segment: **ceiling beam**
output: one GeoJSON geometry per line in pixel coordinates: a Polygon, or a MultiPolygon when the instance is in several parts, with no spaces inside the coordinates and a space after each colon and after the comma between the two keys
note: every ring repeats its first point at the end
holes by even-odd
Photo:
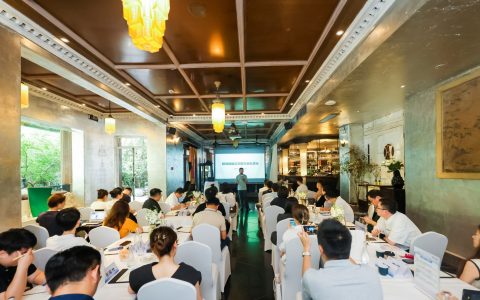
{"type": "Polygon", "coordinates": [[[267,61],[249,62],[245,62],[244,65],[246,67],[260,67],[279,66],[302,66],[306,65],[309,61],[302,60],[299,60],[295,61],[267,61]]]}
{"type": "MultiPolygon", "coordinates": [[[[153,97],[156,99],[191,99],[195,98],[208,99],[213,99],[217,98],[217,95],[213,94],[206,94],[202,95],[179,95],[157,96],[153,97]]],[[[289,93],[265,93],[259,94],[256,93],[252,94],[248,94],[244,95],[248,98],[249,97],[263,98],[268,97],[285,97],[289,95],[289,93]]],[[[221,98],[241,98],[244,96],[241,94],[219,94],[218,97],[221,98]]]]}
{"type": "Polygon", "coordinates": [[[246,88],[246,77],[245,62],[244,27],[244,0],[236,0],[236,6],[237,26],[238,34],[239,52],[241,72],[241,80],[243,100],[243,111],[245,112],[247,111],[246,88]]]}
{"type": "MultiPolygon", "coordinates": [[[[183,69],[193,69],[216,68],[237,68],[242,67],[241,62],[219,62],[215,63],[199,63],[179,64],[179,67],[183,69]]],[[[258,67],[281,66],[303,66],[309,62],[305,60],[295,60],[293,61],[266,61],[244,62],[243,66],[247,68],[250,67],[258,67]]],[[[178,67],[174,64],[116,64],[114,68],[118,70],[139,69],[175,69],[178,67]]]]}
{"type": "Polygon", "coordinates": [[[311,53],[307,61],[307,64],[305,64],[297,77],[288,97],[282,106],[281,111],[283,111],[288,103],[289,103],[290,99],[298,86],[311,63],[315,57],[318,51],[324,42],[328,34],[331,30],[337,19],[347,2],[347,0],[341,0],[337,5],[335,9],[316,44],[311,53]]]}
{"type": "Polygon", "coordinates": [[[56,79],[60,79],[61,77],[57,74],[38,74],[32,75],[26,74],[22,74],[22,78],[23,77],[29,80],[41,80],[56,79]]]}
{"type": "Polygon", "coordinates": [[[118,70],[138,69],[175,69],[177,68],[175,64],[117,64],[113,67],[118,70]]]}
{"type": "MultiPolygon", "coordinates": [[[[162,46],[164,50],[174,64],[194,93],[197,97],[199,97],[199,93],[195,86],[186,73],[180,66],[180,64],[176,56],[173,52],[172,50],[165,39],[163,41],[163,46],[162,46]]],[[[198,98],[203,108],[210,112],[210,109],[202,99],[198,98]]]]}

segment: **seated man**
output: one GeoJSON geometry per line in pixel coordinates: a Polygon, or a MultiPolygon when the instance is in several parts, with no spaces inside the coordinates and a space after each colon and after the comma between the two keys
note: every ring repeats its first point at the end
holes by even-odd
{"type": "Polygon", "coordinates": [[[80,225],[80,213],[77,209],[72,207],[64,209],[57,214],[56,219],[57,223],[63,230],[63,234],[54,236],[47,239],[46,243],[46,247],[59,251],[60,251],[76,246],[93,246],[87,242],[84,238],[78,237],[75,236],[76,230],[80,225]]]}
{"type": "Polygon", "coordinates": [[[144,203],[142,207],[143,208],[151,210],[157,212],[155,213],[159,213],[161,210],[159,203],[158,203],[161,199],[161,195],[162,191],[161,190],[157,188],[154,188],[150,190],[150,196],[144,203]]]}
{"type": "Polygon", "coordinates": [[[98,251],[91,247],[85,246],[77,246],[58,253],[51,258],[46,265],[45,272],[47,284],[52,295],[51,300],[69,299],[82,300],[92,300],[97,288],[100,278],[101,255],[98,251]]]}
{"type": "Polygon", "coordinates": [[[42,213],[37,217],[36,222],[41,226],[47,229],[49,233],[49,236],[60,235],[62,234],[62,230],[57,224],[55,220],[56,215],[60,210],[64,208],[66,203],[66,199],[65,195],[60,193],[56,193],[49,197],[47,203],[49,208],[48,211],[42,213]]]}
{"type": "Polygon", "coordinates": [[[317,234],[319,249],[324,267],[318,270],[310,268],[311,263],[310,248],[310,240],[309,235],[305,232],[299,233],[300,239],[303,246],[303,261],[302,270],[303,278],[302,282],[303,288],[303,300],[314,299],[344,299],[367,300],[379,300],[384,299],[379,277],[373,268],[367,265],[356,265],[349,259],[352,240],[352,237],[349,230],[339,222],[333,219],[326,219],[319,226],[317,234]]]}
{"type": "Polygon", "coordinates": [[[226,220],[218,210],[220,203],[219,198],[212,197],[214,198],[207,198],[206,209],[198,213],[193,217],[193,221],[192,228],[198,225],[203,224],[209,224],[219,229],[221,238],[221,249],[229,245],[230,241],[228,237],[227,238],[226,220]]]}
{"type": "Polygon", "coordinates": [[[367,192],[367,197],[369,202],[371,203],[368,210],[368,215],[364,217],[363,218],[363,219],[367,225],[367,228],[368,232],[372,232],[373,229],[377,222],[380,217],[379,216],[376,212],[376,208],[378,204],[382,197],[380,190],[379,190],[374,189],[367,192]]]}
{"type": "Polygon", "coordinates": [[[36,237],[30,232],[24,229],[11,229],[0,234],[0,299],[21,299],[28,283],[40,285],[45,283],[45,278],[44,273],[38,270],[32,263],[34,259],[32,248],[36,245],[37,241],[36,237]]]}
{"type": "Polygon", "coordinates": [[[325,202],[330,204],[333,209],[334,205],[336,208],[340,208],[343,210],[345,221],[348,222],[353,223],[354,221],[354,214],[353,210],[349,204],[343,199],[339,196],[339,194],[337,190],[333,188],[327,188],[325,195],[326,200],[327,201],[325,202]]]}
{"type": "Polygon", "coordinates": [[[270,180],[269,179],[265,179],[264,182],[263,188],[262,186],[258,191],[258,202],[262,203],[261,202],[262,196],[263,196],[263,192],[268,190],[269,189],[267,185],[270,180]]]}
{"type": "Polygon", "coordinates": [[[285,205],[287,201],[288,195],[288,191],[287,187],[281,186],[280,186],[277,193],[277,197],[270,202],[271,207],[272,206],[275,205],[285,209],[285,205]]]}
{"type": "Polygon", "coordinates": [[[166,203],[170,205],[172,211],[173,210],[177,210],[185,207],[185,204],[181,203],[183,199],[183,197],[182,197],[184,192],[183,188],[177,188],[176,190],[169,195],[165,201],[166,203]]]}
{"type": "Polygon", "coordinates": [[[299,176],[296,178],[296,182],[298,186],[295,192],[298,196],[299,193],[308,193],[308,189],[307,185],[304,184],[303,179],[303,178],[299,176]]]}
{"type": "Polygon", "coordinates": [[[274,199],[278,197],[278,191],[280,186],[276,183],[273,183],[272,186],[272,192],[266,193],[265,192],[262,198],[262,208],[265,208],[265,204],[269,203],[274,199]]]}
{"type": "Polygon", "coordinates": [[[377,223],[372,232],[372,235],[377,236],[391,245],[396,245],[394,244],[402,245],[409,248],[412,240],[422,233],[418,228],[407,216],[402,213],[397,211],[396,201],[392,199],[386,199],[384,198],[380,200],[376,210],[380,218],[377,223]]]}

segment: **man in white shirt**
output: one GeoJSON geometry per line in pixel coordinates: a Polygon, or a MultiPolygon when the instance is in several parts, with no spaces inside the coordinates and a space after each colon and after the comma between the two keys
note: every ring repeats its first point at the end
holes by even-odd
{"type": "Polygon", "coordinates": [[[407,216],[402,213],[397,211],[396,201],[392,199],[381,199],[376,209],[380,218],[377,223],[372,232],[372,235],[377,236],[391,245],[397,244],[409,247],[414,238],[421,234],[421,232],[418,228],[407,216]]]}
{"type": "Polygon", "coordinates": [[[333,219],[326,219],[319,226],[317,234],[318,245],[324,267],[318,270],[311,268],[310,240],[309,235],[305,232],[299,233],[300,239],[303,246],[302,282],[303,288],[303,300],[344,299],[367,300],[383,300],[383,294],[379,276],[374,269],[367,265],[359,265],[355,264],[349,259],[352,240],[352,237],[349,230],[339,222],[333,219]]]}
{"type": "Polygon", "coordinates": [[[296,190],[296,194],[303,193],[307,194],[308,192],[308,187],[303,182],[303,178],[299,176],[299,177],[296,178],[296,183],[297,181],[298,186],[296,190]]]}
{"type": "Polygon", "coordinates": [[[181,203],[182,198],[183,199],[182,194],[183,196],[184,190],[181,188],[177,188],[176,190],[169,195],[165,201],[166,203],[170,205],[172,211],[173,210],[177,210],[185,207],[185,204],[181,203]]]}
{"type": "Polygon", "coordinates": [[[74,236],[76,230],[80,224],[80,212],[75,208],[67,208],[60,211],[56,216],[56,221],[59,226],[64,230],[62,235],[56,235],[48,238],[46,242],[46,247],[59,251],[65,250],[75,246],[93,246],[87,242],[84,238],[74,236]]]}
{"type": "Polygon", "coordinates": [[[108,191],[103,189],[99,189],[97,192],[97,200],[92,203],[91,202],[90,208],[94,209],[95,210],[105,210],[107,206],[108,196],[108,191]]]}
{"type": "Polygon", "coordinates": [[[326,200],[330,205],[331,203],[332,210],[335,205],[336,208],[340,208],[343,210],[345,221],[348,222],[353,223],[354,221],[354,214],[353,210],[349,204],[343,199],[341,198],[336,190],[336,189],[331,188],[327,188],[325,196],[326,200]]]}
{"type": "Polygon", "coordinates": [[[220,233],[221,241],[221,248],[228,245],[230,241],[227,235],[225,218],[223,216],[218,210],[219,204],[220,206],[220,201],[215,197],[211,198],[207,198],[206,209],[194,215],[193,219],[192,228],[196,227],[197,225],[204,224],[209,224],[219,229],[220,233]]]}
{"type": "Polygon", "coordinates": [[[258,194],[258,200],[261,204],[262,196],[263,196],[263,192],[268,190],[270,188],[267,185],[270,180],[269,179],[265,179],[264,182],[264,186],[259,189],[258,194]]]}

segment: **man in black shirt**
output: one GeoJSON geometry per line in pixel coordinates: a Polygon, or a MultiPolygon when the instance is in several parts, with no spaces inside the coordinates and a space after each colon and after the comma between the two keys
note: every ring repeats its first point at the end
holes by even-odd
{"type": "Polygon", "coordinates": [[[142,207],[143,208],[151,210],[157,212],[155,213],[159,213],[161,210],[159,203],[158,203],[161,199],[161,195],[162,191],[161,190],[157,188],[154,188],[150,190],[150,198],[145,201],[142,207]]]}
{"type": "Polygon", "coordinates": [[[101,254],[95,249],[88,246],[76,246],[56,254],[51,258],[46,265],[45,272],[48,286],[52,295],[51,300],[69,299],[84,300],[93,300],[92,296],[95,294],[100,278],[101,254]]]}
{"type": "Polygon", "coordinates": [[[45,279],[44,273],[38,270],[32,263],[34,259],[32,249],[37,242],[36,237],[30,232],[24,229],[11,229],[0,234],[0,299],[11,299],[9,298],[21,299],[28,283],[33,284],[45,284],[45,279]]]}
{"type": "Polygon", "coordinates": [[[287,200],[288,194],[288,190],[286,187],[282,186],[281,185],[278,189],[277,198],[273,199],[270,204],[271,206],[276,205],[282,208],[285,208],[285,205],[287,200]]]}

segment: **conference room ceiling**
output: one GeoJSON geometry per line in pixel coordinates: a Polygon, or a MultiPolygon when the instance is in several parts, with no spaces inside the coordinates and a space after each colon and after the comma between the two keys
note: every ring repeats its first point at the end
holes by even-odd
{"type": "Polygon", "coordinates": [[[302,119],[281,139],[280,143],[287,143],[299,137],[322,135],[338,134],[338,126],[354,123],[361,124],[369,122],[403,109],[406,98],[420,92],[428,89],[443,81],[460,74],[480,64],[480,36],[478,32],[480,25],[480,1],[457,0],[453,2],[448,0],[431,0],[424,5],[379,47],[326,97],[319,99],[302,119]],[[339,113],[339,115],[324,123],[319,122],[331,113],[339,113]],[[326,100],[335,100],[337,105],[331,106],[325,105],[326,100]]]}
{"type": "MultiPolygon", "coordinates": [[[[256,121],[242,121],[234,123],[238,132],[243,140],[249,139],[247,140],[263,139],[267,136],[269,136],[276,130],[280,123],[276,122],[269,123],[256,121]]],[[[223,133],[214,133],[212,129],[210,124],[203,124],[187,125],[188,128],[202,137],[207,140],[211,141],[216,140],[223,143],[230,142],[228,132],[233,122],[225,122],[225,129],[223,133]]]]}
{"type": "MultiPolygon", "coordinates": [[[[301,0],[212,0],[206,1],[172,0],[163,47],[156,54],[139,50],[132,45],[122,13],[121,0],[85,0],[81,1],[65,0],[6,0],[6,2],[59,38],[66,38],[72,48],[107,70],[169,114],[177,116],[197,114],[210,114],[212,100],[216,93],[214,81],[221,81],[220,96],[225,101],[228,114],[287,113],[298,97],[340,38],[335,32],[346,30],[366,2],[365,0],[301,0]]],[[[61,84],[59,79],[36,78],[36,82],[69,94],[74,101],[87,102],[101,110],[100,99],[95,99],[86,92],[61,84]]]]}

